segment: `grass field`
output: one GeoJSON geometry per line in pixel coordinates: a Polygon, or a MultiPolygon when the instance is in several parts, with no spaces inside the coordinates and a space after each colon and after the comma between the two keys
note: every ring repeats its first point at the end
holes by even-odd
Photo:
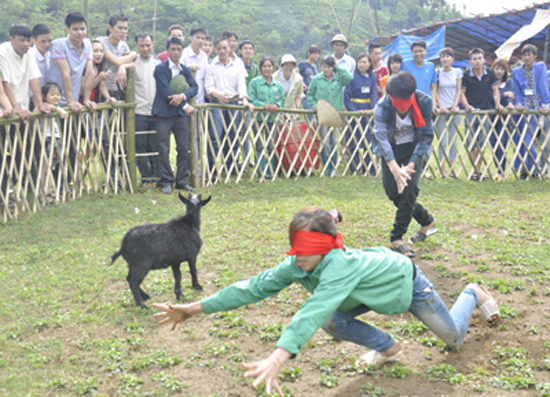
{"type": "MultiPolygon", "coordinates": [[[[143,190],[137,194],[112,197],[96,195],[45,210],[0,228],[0,396],[84,395],[197,396],[262,396],[244,376],[239,362],[264,357],[274,348],[276,339],[309,294],[299,286],[293,286],[266,301],[231,312],[193,318],[172,332],[168,326],[157,326],[150,310],[136,309],[125,279],[128,270],[122,258],[109,268],[108,256],[118,249],[124,232],[133,225],[164,221],[183,213],[184,207],[176,197],[143,190]]],[[[550,396],[550,247],[550,184],[544,181],[470,182],[451,180],[422,180],[420,201],[436,216],[440,232],[416,248],[416,260],[449,306],[468,282],[484,282],[501,305],[502,319],[498,327],[488,328],[482,318],[475,313],[468,336],[458,351],[450,350],[408,314],[394,316],[364,315],[363,319],[384,328],[402,341],[406,351],[400,363],[389,363],[378,369],[354,366],[355,359],[367,350],[349,343],[338,341],[319,331],[298,356],[286,365],[280,379],[289,396],[370,396],[385,395],[452,396],[481,395],[550,396]]],[[[203,248],[198,260],[199,280],[204,287],[202,294],[192,290],[186,264],[182,264],[184,292],[188,301],[201,299],[234,282],[249,277],[282,261],[288,248],[287,227],[294,212],[308,204],[340,209],[345,218],[340,228],[346,244],[354,248],[387,244],[395,210],[384,194],[380,178],[343,177],[217,186],[201,192],[214,197],[203,211],[203,248]]],[[[169,269],[150,273],[141,287],[157,302],[174,301],[172,273],[169,269]]],[[[413,221],[409,235],[417,228],[413,221]]]]}

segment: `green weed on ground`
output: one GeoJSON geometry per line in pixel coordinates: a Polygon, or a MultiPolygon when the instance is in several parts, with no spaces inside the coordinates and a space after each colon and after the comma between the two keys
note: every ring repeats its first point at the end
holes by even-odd
{"type": "MultiPolygon", "coordinates": [[[[291,287],[264,302],[229,313],[216,314],[170,333],[152,318],[153,311],[136,309],[126,282],[127,267],[122,259],[108,267],[108,256],[118,249],[123,235],[133,225],[169,220],[185,210],[175,195],[167,196],[150,190],[133,195],[111,196],[94,195],[31,215],[0,228],[0,394],[13,396],[34,395],[225,395],[230,391],[244,396],[257,394],[244,377],[241,362],[265,357],[291,318],[309,296],[300,286],[291,287]]],[[[451,363],[443,367],[440,359],[463,353],[450,353],[415,320],[383,317],[378,325],[398,338],[410,340],[421,352],[421,360],[390,366],[372,376],[352,365],[360,350],[341,352],[338,342],[321,333],[280,376],[287,392],[306,396],[308,388],[315,388],[317,395],[332,395],[360,376],[369,376],[357,384],[356,395],[393,394],[383,379],[408,381],[430,391],[432,382],[443,382],[463,395],[489,390],[491,395],[506,395],[514,390],[529,390],[536,395],[548,395],[550,380],[544,343],[550,341],[544,302],[549,304],[550,274],[548,239],[550,226],[549,183],[544,181],[476,182],[440,180],[422,181],[420,201],[436,216],[440,232],[416,248],[418,262],[433,269],[436,287],[448,291],[441,296],[451,305],[467,282],[484,282],[503,305],[503,324],[496,330],[495,344],[485,357],[492,370],[477,376],[474,368],[451,363]],[[516,340],[540,345],[540,349],[516,346],[516,340]]],[[[198,262],[200,280],[206,287],[202,295],[192,289],[186,265],[182,265],[184,292],[188,301],[196,301],[228,285],[263,271],[284,259],[288,243],[288,224],[295,211],[310,204],[341,210],[345,220],[339,227],[349,247],[386,246],[395,210],[383,192],[380,178],[347,177],[220,185],[201,191],[214,197],[203,211],[202,233],[204,244],[198,262]]],[[[158,302],[174,300],[172,272],[168,269],[150,272],[142,286],[158,302]]],[[[418,226],[412,221],[410,235],[418,226]]]]}

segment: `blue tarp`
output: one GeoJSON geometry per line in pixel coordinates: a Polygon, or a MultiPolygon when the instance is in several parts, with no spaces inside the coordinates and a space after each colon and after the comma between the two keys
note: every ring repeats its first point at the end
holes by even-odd
{"type": "MultiPolygon", "coordinates": [[[[402,35],[393,40],[389,45],[385,46],[384,58],[385,58],[394,53],[400,54],[404,60],[408,60],[412,59],[412,53],[410,47],[411,43],[420,39],[416,36],[402,35]]],[[[421,39],[427,42],[427,53],[425,59],[428,60],[439,58],[439,51],[445,47],[445,27],[442,27],[434,33],[421,39]]]]}
{"type": "MultiPolygon", "coordinates": [[[[373,37],[368,41],[378,43],[383,46],[390,44],[403,35],[412,36],[419,39],[429,36],[445,26],[445,45],[454,49],[457,60],[468,59],[468,51],[476,46],[486,51],[487,56],[492,55],[496,49],[524,25],[530,24],[534,17],[537,9],[549,9],[549,3],[541,3],[523,10],[512,10],[502,14],[453,20],[442,21],[409,30],[403,31],[386,36],[373,37]]],[[[540,56],[543,52],[546,30],[546,28],[527,42],[537,45],[540,56]]],[[[510,61],[515,62],[519,57],[517,51],[510,61]]]]}

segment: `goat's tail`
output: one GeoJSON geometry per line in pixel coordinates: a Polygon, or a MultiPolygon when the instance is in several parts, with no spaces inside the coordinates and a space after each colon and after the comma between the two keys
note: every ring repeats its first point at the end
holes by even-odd
{"type": "Polygon", "coordinates": [[[116,252],[111,256],[110,255],[111,261],[112,262],[108,265],[110,266],[116,261],[119,256],[121,256],[122,252],[122,249],[116,252]]]}

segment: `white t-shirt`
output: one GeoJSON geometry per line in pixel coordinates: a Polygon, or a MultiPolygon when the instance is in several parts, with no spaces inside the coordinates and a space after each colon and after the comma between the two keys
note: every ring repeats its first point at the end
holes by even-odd
{"type": "Polygon", "coordinates": [[[454,105],[456,97],[457,90],[458,84],[457,86],[457,81],[462,78],[462,73],[460,69],[456,68],[452,68],[450,72],[445,72],[441,69],[437,70],[438,78],[438,92],[440,99],[442,103],[445,108],[450,108],[454,105]]]}
{"type": "Polygon", "coordinates": [[[135,94],[136,106],[135,113],[141,115],[148,116],[152,116],[152,106],[156,92],[156,82],[153,75],[155,68],[161,61],[156,58],[152,57],[148,59],[145,59],[140,56],[138,56],[135,61],[135,94]]]}
{"type": "MultiPolygon", "coordinates": [[[[103,36],[96,38],[103,44],[105,52],[110,52],[118,58],[122,57],[125,54],[130,52],[129,46],[125,41],[120,41],[116,47],[110,42],[108,37],[103,36]]],[[[112,92],[118,90],[116,79],[116,76],[118,72],[118,67],[113,64],[105,59],[102,62],[103,69],[102,70],[108,73],[110,72],[111,74],[109,79],[105,81],[108,90],[112,92]]]]}
{"type": "Polygon", "coordinates": [[[195,64],[199,66],[199,70],[194,73],[194,77],[196,82],[198,86],[198,92],[195,98],[196,103],[204,103],[205,82],[206,70],[208,66],[208,59],[205,53],[201,50],[199,50],[199,55],[195,54],[190,45],[184,49],[180,62],[188,67],[191,65],[195,64]]]}
{"type": "Polygon", "coordinates": [[[42,75],[37,65],[33,54],[26,53],[22,57],[17,54],[10,41],[0,44],[0,70],[2,70],[4,81],[9,83],[14,95],[16,102],[20,109],[29,109],[30,94],[29,83],[31,79],[39,79],[42,75]]]}
{"type": "Polygon", "coordinates": [[[414,141],[414,134],[412,120],[409,113],[403,118],[400,117],[398,113],[396,113],[396,132],[394,137],[396,145],[400,145],[414,141]]]}

